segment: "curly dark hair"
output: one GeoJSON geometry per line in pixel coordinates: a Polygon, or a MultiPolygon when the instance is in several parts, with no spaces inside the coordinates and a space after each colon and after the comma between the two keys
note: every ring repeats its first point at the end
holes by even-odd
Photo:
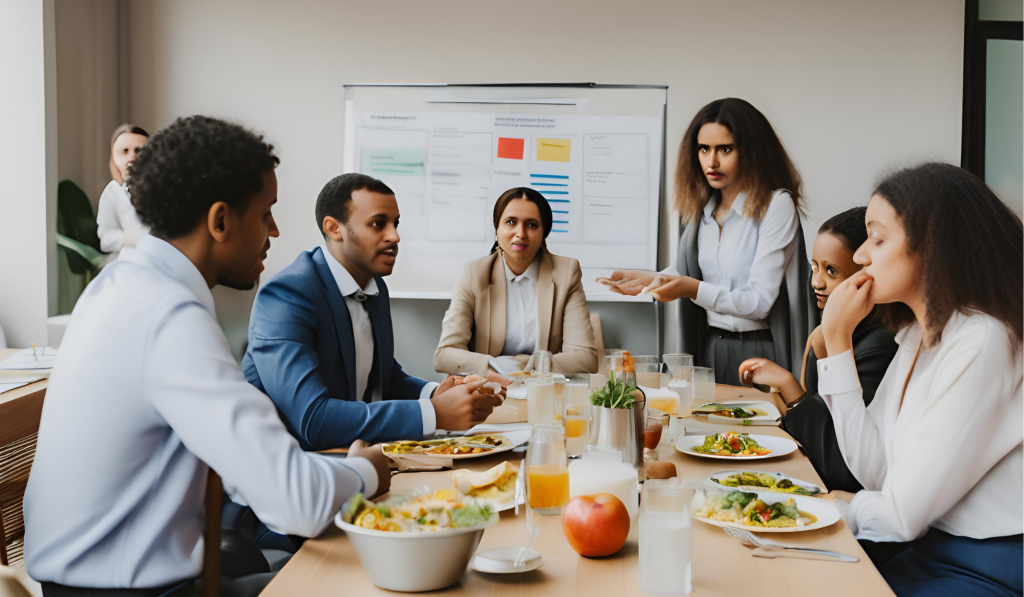
{"type": "Polygon", "coordinates": [[[370,176],[357,173],[347,173],[332,178],[323,188],[318,196],[315,208],[315,216],[322,235],[326,236],[323,227],[323,221],[326,216],[331,216],[343,224],[347,223],[351,210],[350,205],[353,191],[366,190],[385,195],[395,195],[394,191],[383,182],[370,176]]]}
{"type": "Polygon", "coordinates": [[[703,107],[693,119],[683,136],[679,149],[675,177],[675,209],[686,223],[697,221],[714,191],[708,183],[699,161],[697,137],[702,126],[709,123],[721,124],[730,131],[735,140],[740,172],[748,198],[744,205],[744,215],[756,219],[762,218],[767,210],[774,190],[786,189],[792,197],[798,212],[803,213],[800,176],[767,118],[747,101],[735,98],[727,98],[714,101],[703,107]]]}
{"type": "MultiPolygon", "coordinates": [[[[1024,224],[975,174],[955,166],[942,163],[926,163],[918,166],[898,171],[886,177],[877,185],[874,194],[884,198],[895,210],[905,230],[908,252],[919,256],[927,317],[926,326],[933,344],[941,340],[941,333],[952,314],[969,309],[977,310],[1003,321],[1019,350],[1024,334],[1024,224]]],[[[875,307],[884,323],[893,333],[915,321],[913,312],[904,303],[893,303],[875,307]]]]}
{"type": "Polygon", "coordinates": [[[142,222],[149,227],[152,235],[165,239],[175,239],[189,234],[202,221],[213,204],[220,201],[244,211],[250,198],[262,191],[264,173],[273,169],[280,163],[272,146],[264,142],[262,137],[236,124],[209,117],[198,115],[179,119],[152,137],[129,166],[129,188],[132,202],[142,222]]]}
{"type": "Polygon", "coordinates": [[[839,238],[852,255],[867,240],[867,233],[865,217],[867,207],[855,207],[832,217],[822,224],[817,234],[827,233],[839,238]]]}

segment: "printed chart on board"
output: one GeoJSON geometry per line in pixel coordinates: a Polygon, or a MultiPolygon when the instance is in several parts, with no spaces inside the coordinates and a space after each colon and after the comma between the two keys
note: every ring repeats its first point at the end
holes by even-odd
{"type": "Polygon", "coordinates": [[[356,115],[354,131],[354,170],[384,180],[395,192],[400,206],[400,254],[394,275],[387,282],[398,293],[451,291],[464,262],[488,254],[494,241],[493,205],[502,192],[513,187],[530,187],[540,192],[549,202],[555,221],[547,244],[553,253],[578,258],[588,278],[615,269],[655,269],[656,262],[662,123],[660,118],[637,116],[559,115],[467,112],[366,112],[356,115]]]}

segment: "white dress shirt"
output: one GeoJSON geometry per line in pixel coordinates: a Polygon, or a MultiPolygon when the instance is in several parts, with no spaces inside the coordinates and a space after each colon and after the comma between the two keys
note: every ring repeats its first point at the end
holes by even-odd
{"type": "Polygon", "coordinates": [[[344,500],[356,492],[375,493],[378,482],[372,463],[360,458],[333,458],[303,451],[282,423],[272,401],[246,381],[216,320],[212,294],[200,272],[186,256],[166,242],[148,235],[104,270],[85,290],[75,308],[51,376],[42,415],[35,459],[24,500],[26,565],[33,579],[87,588],[152,588],[196,577],[202,569],[205,483],[209,466],[218,472],[229,489],[245,501],[268,527],[280,533],[314,536],[329,524],[344,500]]]}
{"type": "Polygon", "coordinates": [[[135,246],[143,236],[148,233],[148,228],[141,223],[131,202],[126,185],[122,185],[112,180],[105,188],[99,200],[97,212],[97,232],[100,242],[100,247],[103,252],[114,253],[119,251],[125,246],[135,246]]]}
{"type": "Polygon", "coordinates": [[[694,303],[705,309],[709,326],[729,331],[742,332],[769,328],[768,316],[779,294],[786,268],[795,251],[799,217],[792,196],[787,191],[776,191],[763,218],[758,221],[742,215],[746,194],[741,192],[736,198],[721,229],[712,215],[721,197],[717,191],[705,206],[698,233],[698,261],[702,276],[694,303]]]}
{"type": "Polygon", "coordinates": [[[1012,347],[1006,326],[992,317],[974,311],[952,315],[937,346],[922,347],[900,408],[901,394],[923,334],[916,322],[896,335],[899,348],[869,406],[865,408],[851,350],[818,362],[819,392],[830,409],[841,451],[848,467],[865,489],[857,493],[845,513],[845,520],[859,539],[906,542],[921,537],[931,526],[954,535],[980,539],[1024,533],[1024,503],[1022,405],[1022,358],[1012,347]]]}
{"type": "MultiPolygon", "coordinates": [[[[351,320],[356,353],[355,357],[357,394],[356,400],[363,401],[367,387],[371,387],[372,396],[371,403],[382,400],[380,385],[375,383],[371,386],[370,374],[372,370],[375,345],[372,326],[368,312],[363,301],[356,297],[360,295],[376,296],[380,293],[375,279],[371,277],[365,287],[361,288],[350,273],[330,252],[326,247],[322,247],[326,262],[345,301],[351,320]]],[[[431,435],[436,431],[436,414],[430,401],[433,391],[439,384],[435,382],[427,382],[421,390],[419,401],[422,419],[424,436],[431,435]]]]}
{"type": "Polygon", "coordinates": [[[525,272],[517,276],[512,272],[502,255],[502,261],[506,283],[506,335],[501,355],[512,356],[523,354],[532,354],[538,350],[539,327],[537,303],[537,283],[540,259],[538,255],[525,272]]]}

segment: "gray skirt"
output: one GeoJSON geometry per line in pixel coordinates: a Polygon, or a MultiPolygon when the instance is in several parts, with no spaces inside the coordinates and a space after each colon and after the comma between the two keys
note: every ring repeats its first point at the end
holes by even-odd
{"type": "Polygon", "coordinates": [[[772,333],[767,329],[744,332],[732,332],[710,326],[706,331],[698,365],[714,369],[716,384],[746,385],[740,381],[738,370],[741,363],[750,358],[760,357],[775,361],[776,357],[772,333]]]}

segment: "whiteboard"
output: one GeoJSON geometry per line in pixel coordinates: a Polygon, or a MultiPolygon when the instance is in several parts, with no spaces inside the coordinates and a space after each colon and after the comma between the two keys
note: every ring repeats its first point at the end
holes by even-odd
{"type": "Polygon", "coordinates": [[[502,192],[512,187],[531,187],[545,196],[553,211],[553,227],[547,241],[551,253],[578,258],[583,269],[584,286],[589,300],[648,302],[650,297],[624,297],[609,292],[594,280],[617,269],[657,269],[658,221],[664,189],[663,175],[666,87],[582,85],[556,86],[346,85],[343,172],[359,172],[382,180],[395,191],[401,215],[399,257],[388,283],[391,295],[398,298],[449,298],[465,262],[487,255],[494,241],[493,205],[502,192]]]}

